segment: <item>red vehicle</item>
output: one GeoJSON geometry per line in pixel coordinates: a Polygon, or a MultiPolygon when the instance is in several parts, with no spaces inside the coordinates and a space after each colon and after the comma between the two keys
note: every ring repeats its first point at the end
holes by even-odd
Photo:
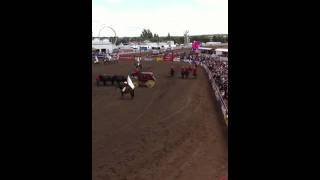
{"type": "Polygon", "coordinates": [[[153,73],[154,72],[144,72],[136,71],[131,74],[132,78],[132,81],[133,83],[136,87],[141,86],[150,88],[154,87],[156,79],[153,73]]]}

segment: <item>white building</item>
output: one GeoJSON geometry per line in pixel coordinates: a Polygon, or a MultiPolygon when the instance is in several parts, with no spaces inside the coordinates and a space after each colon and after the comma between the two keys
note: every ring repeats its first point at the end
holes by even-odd
{"type": "Polygon", "coordinates": [[[215,49],[216,54],[215,52],[215,54],[219,56],[228,57],[228,49],[224,48],[219,48],[215,49]]]}
{"type": "Polygon", "coordinates": [[[116,46],[112,44],[109,40],[110,39],[106,39],[94,38],[92,41],[92,48],[99,50],[101,52],[110,52],[110,54],[115,47],[116,46]]]}
{"type": "Polygon", "coordinates": [[[169,41],[167,42],[158,42],[160,43],[153,42],[149,42],[138,45],[137,46],[138,48],[147,49],[145,50],[155,49],[159,49],[157,48],[164,49],[176,47],[175,43],[174,45],[174,41],[169,41]]]}
{"type": "Polygon", "coordinates": [[[208,46],[217,45],[221,45],[221,42],[206,42],[205,45],[208,46]]]}

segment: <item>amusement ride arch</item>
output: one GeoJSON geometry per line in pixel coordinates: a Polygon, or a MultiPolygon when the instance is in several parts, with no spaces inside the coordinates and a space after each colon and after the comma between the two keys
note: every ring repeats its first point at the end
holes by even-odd
{"type": "Polygon", "coordinates": [[[113,31],[115,40],[113,44],[116,45],[117,39],[116,32],[112,27],[103,25],[103,26],[99,31],[98,36],[100,39],[100,35],[101,31],[105,28],[108,28],[112,30],[113,31]]]}

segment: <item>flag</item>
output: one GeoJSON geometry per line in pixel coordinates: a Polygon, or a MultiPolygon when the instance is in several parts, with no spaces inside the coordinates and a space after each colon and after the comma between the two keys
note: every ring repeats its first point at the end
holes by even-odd
{"type": "Polygon", "coordinates": [[[198,41],[194,41],[192,44],[192,49],[195,50],[199,49],[200,45],[200,42],[198,41]]]}
{"type": "Polygon", "coordinates": [[[127,81],[129,86],[133,89],[135,88],[133,83],[132,82],[132,81],[129,75],[128,74],[127,81]]]}

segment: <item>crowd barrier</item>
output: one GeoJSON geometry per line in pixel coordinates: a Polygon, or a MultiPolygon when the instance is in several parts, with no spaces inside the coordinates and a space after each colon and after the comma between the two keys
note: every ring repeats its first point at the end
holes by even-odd
{"type": "Polygon", "coordinates": [[[224,119],[228,127],[228,107],[227,107],[221,94],[217,85],[216,84],[214,79],[212,73],[205,64],[201,64],[201,65],[205,70],[207,74],[212,87],[216,98],[218,102],[221,109],[222,113],[224,117],[224,119]]]}

